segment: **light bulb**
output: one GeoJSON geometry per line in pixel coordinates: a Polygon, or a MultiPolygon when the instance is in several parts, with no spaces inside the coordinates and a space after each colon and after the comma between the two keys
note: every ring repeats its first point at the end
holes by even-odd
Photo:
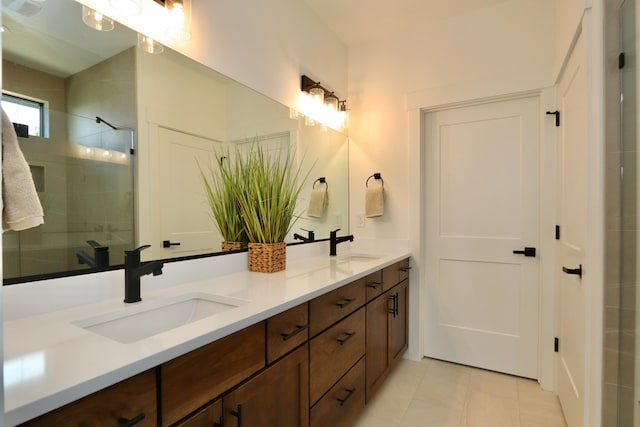
{"type": "Polygon", "coordinates": [[[114,29],[114,21],[110,18],[97,11],[94,10],[83,5],[82,10],[82,18],[84,23],[88,26],[96,30],[101,31],[110,31],[114,29]]]}

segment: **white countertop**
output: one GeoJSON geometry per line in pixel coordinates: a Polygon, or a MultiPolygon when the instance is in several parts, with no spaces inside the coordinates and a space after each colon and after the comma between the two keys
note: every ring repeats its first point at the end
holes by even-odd
{"type": "MultiPolygon", "coordinates": [[[[338,257],[330,257],[326,254],[290,258],[288,249],[287,270],[276,273],[255,273],[244,270],[153,289],[145,284],[157,279],[145,275],[142,288],[142,303],[124,304],[121,296],[102,298],[98,301],[12,319],[4,321],[4,375],[5,421],[7,426],[16,425],[165,362],[327,292],[409,256],[409,251],[400,249],[382,252],[372,250],[360,251],[339,251],[338,257]],[[135,342],[124,344],[104,337],[75,325],[71,322],[126,308],[148,305],[163,299],[193,292],[199,292],[247,300],[244,304],[220,313],[135,342]],[[364,253],[377,255],[376,259],[351,261],[350,255],[364,253]]],[[[118,295],[123,283],[109,285],[119,292],[104,292],[118,295]]],[[[165,270],[184,268],[173,263],[165,265],[165,270]]],[[[84,286],[92,286],[91,275],[85,275],[84,286]]],[[[12,304],[11,295],[4,294],[5,306],[12,304]]],[[[246,264],[246,254],[237,254],[240,258],[246,264]]]]}

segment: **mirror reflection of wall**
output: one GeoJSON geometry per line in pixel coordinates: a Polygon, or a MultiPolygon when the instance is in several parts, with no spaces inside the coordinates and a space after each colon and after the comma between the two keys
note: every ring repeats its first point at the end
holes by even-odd
{"type": "Polygon", "coordinates": [[[37,14],[27,16],[3,6],[3,24],[10,29],[3,34],[3,92],[39,102],[43,105],[43,135],[21,138],[20,145],[31,167],[45,213],[45,225],[32,230],[5,233],[3,256],[5,283],[33,280],[32,276],[86,269],[91,265],[79,264],[78,253],[94,256],[95,245],[109,247],[110,265],[122,265],[124,249],[149,243],[153,247],[143,253],[146,260],[219,252],[221,239],[209,217],[205,193],[195,160],[209,161],[214,146],[228,147],[252,140],[277,141],[296,151],[304,168],[315,165],[298,203],[301,216],[286,241],[293,242],[293,233],[302,233],[301,228],[313,230],[317,239],[327,238],[331,229],[339,228],[348,233],[348,138],[341,133],[316,127],[306,127],[302,119],[291,119],[288,108],[166,47],[158,54],[147,53],[137,46],[138,35],[116,22],[114,31],[98,32],[84,25],[80,18],[81,5],[72,0],[48,0],[37,14]],[[319,176],[325,176],[330,186],[330,202],[321,218],[308,217],[306,213],[312,182],[319,176]],[[136,146],[134,156],[129,151],[132,143],[136,146]],[[96,115],[105,121],[96,124],[96,115]]]}

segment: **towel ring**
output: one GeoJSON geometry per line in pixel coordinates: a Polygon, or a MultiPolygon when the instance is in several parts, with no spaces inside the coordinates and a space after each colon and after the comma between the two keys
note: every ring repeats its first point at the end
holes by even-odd
{"type": "Polygon", "coordinates": [[[319,183],[324,183],[326,186],[326,190],[328,190],[328,183],[326,181],[325,177],[320,177],[314,182],[312,188],[315,189],[315,187],[316,183],[321,182],[319,183]]]}
{"type": "Polygon", "coordinates": [[[374,174],[370,176],[367,180],[365,185],[368,189],[368,183],[371,178],[373,178],[376,180],[380,180],[381,182],[382,187],[384,187],[384,181],[381,176],[381,173],[374,173],[374,174]]]}

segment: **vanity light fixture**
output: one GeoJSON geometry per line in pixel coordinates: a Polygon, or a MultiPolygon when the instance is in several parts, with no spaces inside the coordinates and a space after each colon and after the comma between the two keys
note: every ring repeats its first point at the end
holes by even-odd
{"type": "Polygon", "coordinates": [[[191,0],[165,0],[164,5],[170,14],[170,24],[166,31],[167,35],[174,40],[179,41],[183,41],[190,40],[192,36],[191,31],[191,23],[192,19],[191,12],[191,0]]]}
{"type": "Polygon", "coordinates": [[[154,54],[161,54],[164,50],[164,46],[150,37],[144,35],[139,33],[138,36],[138,47],[143,51],[147,53],[154,54]]]}
{"type": "Polygon", "coordinates": [[[83,5],[82,8],[82,19],[85,24],[90,27],[98,31],[110,31],[114,29],[114,20],[106,16],[101,13],[83,5]]]}
{"type": "Polygon", "coordinates": [[[346,128],[347,118],[346,100],[340,100],[337,95],[321,86],[319,82],[314,81],[305,75],[301,75],[301,91],[299,103],[300,112],[305,116],[305,125],[312,125],[319,123],[324,127],[328,126],[334,129],[341,129],[346,128]]]}
{"type": "Polygon", "coordinates": [[[109,0],[110,5],[121,13],[129,16],[136,15],[140,14],[142,10],[141,5],[141,0],[109,0]]]}

